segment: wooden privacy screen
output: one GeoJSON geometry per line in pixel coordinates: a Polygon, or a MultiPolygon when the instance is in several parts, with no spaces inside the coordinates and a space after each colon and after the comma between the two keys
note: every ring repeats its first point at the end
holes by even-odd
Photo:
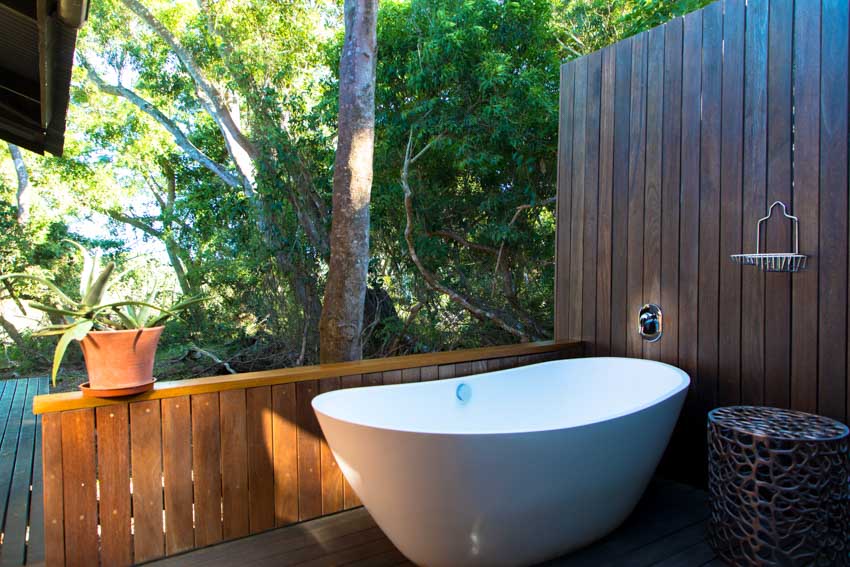
{"type": "Polygon", "coordinates": [[[547,342],[282,370],[168,383],[128,401],[93,400],[70,393],[36,397],[34,409],[42,415],[44,486],[44,540],[47,566],[121,566],[150,560],[358,506],[358,499],[344,480],[321,433],[310,400],[321,392],[342,388],[443,379],[583,354],[582,344],[547,342]]]}
{"type": "MultiPolygon", "coordinates": [[[[692,445],[704,445],[705,411],[716,405],[741,403],[791,407],[846,420],[848,408],[848,89],[848,0],[724,0],[562,66],[558,190],[556,338],[584,339],[591,354],[641,356],[680,365],[694,379],[685,416],[695,426],[683,439],[692,445]],[[732,264],[729,254],[754,251],[756,223],[775,199],[786,202],[800,219],[800,252],[809,255],[809,269],[799,274],[765,273],[732,264]],[[664,337],[656,344],[643,343],[637,332],[638,310],[643,303],[658,303],[664,312],[664,337]]],[[[766,245],[772,252],[790,249],[790,225],[774,216],[767,228],[766,245]]]]}

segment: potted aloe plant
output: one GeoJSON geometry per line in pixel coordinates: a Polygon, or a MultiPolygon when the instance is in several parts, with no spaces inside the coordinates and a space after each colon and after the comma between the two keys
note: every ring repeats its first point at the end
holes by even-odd
{"type": "Polygon", "coordinates": [[[109,298],[110,284],[120,278],[111,278],[116,267],[112,261],[101,267],[100,254],[93,254],[77,242],[67,241],[78,248],[85,260],[80,280],[79,300],[73,299],[48,278],[19,273],[2,276],[0,280],[32,280],[46,287],[56,301],[51,305],[32,301],[29,305],[63,322],[46,326],[35,333],[39,336],[59,335],[52,366],[52,378],[54,386],[60,364],[71,341],[76,340],[80,342],[85,359],[89,382],[81,386],[84,394],[105,397],[128,395],[148,390],[153,387],[153,365],[158,342],[166,320],[192,305],[202,301],[201,296],[185,299],[166,308],[155,304],[157,289],[153,290],[144,301],[134,300],[115,301],[109,298]]]}

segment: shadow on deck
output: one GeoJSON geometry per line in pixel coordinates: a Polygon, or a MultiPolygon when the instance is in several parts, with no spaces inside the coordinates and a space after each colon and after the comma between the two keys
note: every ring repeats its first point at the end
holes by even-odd
{"type": "MultiPolygon", "coordinates": [[[[349,511],[198,550],[152,563],[158,567],[274,566],[325,567],[349,566],[368,567],[411,565],[382,533],[363,507],[349,511]]],[[[707,493],[687,486],[656,479],[630,518],[613,534],[591,546],[568,556],[546,563],[545,567],[657,566],[661,567],[722,565],[704,539],[708,514],[707,493]]]]}
{"type": "Polygon", "coordinates": [[[40,419],[32,413],[33,396],[48,393],[48,378],[32,378],[0,381],[0,543],[0,567],[41,564],[44,560],[43,527],[43,498],[40,419]]]}

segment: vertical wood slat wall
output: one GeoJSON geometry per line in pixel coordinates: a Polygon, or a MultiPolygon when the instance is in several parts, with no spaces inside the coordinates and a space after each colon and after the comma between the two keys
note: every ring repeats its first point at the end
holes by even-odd
{"type": "MultiPolygon", "coordinates": [[[[719,0],[709,6],[562,66],[559,153],[556,312],[556,338],[585,340],[590,354],[647,357],[678,365],[692,376],[692,386],[683,421],[693,427],[677,434],[682,442],[702,446],[705,412],[718,404],[764,404],[814,411],[846,422],[850,408],[848,328],[848,52],[848,0],[719,0]],[[798,274],[766,273],[732,264],[729,254],[754,251],[756,223],[775,199],[785,201],[800,219],[800,252],[809,255],[809,269],[798,274]],[[637,333],[638,308],[645,303],[658,303],[664,311],[664,338],[654,345],[641,341],[637,333]]],[[[773,216],[764,241],[771,251],[787,251],[791,245],[791,226],[773,216]]]]}
{"type": "Polygon", "coordinates": [[[322,434],[310,403],[314,396],[334,389],[444,379],[582,355],[581,344],[499,346],[500,356],[484,356],[480,348],[477,359],[439,365],[442,354],[426,355],[428,366],[227,390],[43,413],[42,418],[45,519],[45,558],[47,566],[118,566],[139,563],[359,506],[360,501],[345,481],[322,434]]]}

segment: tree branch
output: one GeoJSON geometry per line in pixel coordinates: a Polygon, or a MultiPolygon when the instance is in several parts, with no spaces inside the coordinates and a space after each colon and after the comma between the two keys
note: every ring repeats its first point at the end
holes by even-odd
{"type": "Polygon", "coordinates": [[[202,102],[206,102],[207,109],[227,138],[228,133],[241,145],[253,160],[257,157],[256,147],[244,135],[236,123],[222,96],[211,82],[207,80],[200,68],[185,48],[179,43],[174,35],[143,5],[137,0],[121,0],[124,4],[154,31],[173,51],[203,94],[202,102]]]}
{"type": "MultiPolygon", "coordinates": [[[[414,163],[431,148],[434,144],[446,136],[442,133],[431,140],[415,155],[409,159],[409,165],[412,165],[414,163]]],[[[410,148],[410,142],[409,140],[408,151],[410,148]]],[[[412,130],[411,135],[412,137],[412,130]]]]}
{"type": "Polygon", "coordinates": [[[113,219],[132,226],[145,233],[158,239],[163,239],[163,235],[162,231],[158,230],[144,222],[143,220],[123,214],[122,212],[115,210],[110,210],[106,213],[113,219]]]}
{"type": "Polygon", "coordinates": [[[4,288],[7,290],[11,298],[18,308],[21,314],[25,316],[27,315],[27,311],[15,292],[9,280],[5,279],[3,281],[4,288]]]}
{"type": "Polygon", "coordinates": [[[20,333],[10,321],[5,318],[0,313],[0,330],[4,331],[9,338],[13,341],[20,351],[28,356],[32,356],[39,360],[39,362],[46,363],[47,361],[46,357],[39,352],[28,347],[25,341],[20,333]]]}
{"type": "Polygon", "coordinates": [[[82,55],[78,51],[77,55],[81,65],[86,71],[89,78],[100,90],[108,94],[126,99],[155,120],[171,134],[176,144],[194,159],[217,176],[227,185],[234,188],[240,188],[244,185],[236,176],[225,170],[223,166],[214,161],[193,144],[174,122],[151,103],[133,91],[121,85],[112,85],[103,80],[100,76],[82,55]]]}
{"type": "Polygon", "coordinates": [[[164,211],[167,207],[166,203],[162,197],[159,192],[162,188],[155,182],[151,176],[146,175],[146,180],[149,188],[152,194],[160,207],[160,209],[164,211]]]}
{"type": "MultiPolygon", "coordinates": [[[[557,199],[554,197],[549,198],[534,204],[525,204],[517,207],[512,218],[508,224],[508,228],[512,227],[518,219],[521,213],[524,211],[534,207],[543,206],[554,203],[557,199]]],[[[505,246],[505,241],[504,237],[498,251],[496,266],[494,271],[498,273],[505,246]]]]}
{"type": "Polygon", "coordinates": [[[412,157],[413,130],[411,130],[405,154],[401,175],[401,182],[404,193],[404,204],[406,216],[406,224],[404,234],[410,256],[422,276],[431,288],[447,296],[454,302],[458,304],[479,320],[488,320],[494,323],[499,327],[524,341],[531,340],[527,333],[508,322],[491,310],[477,305],[454,290],[444,285],[437,280],[436,276],[427,269],[418,256],[413,239],[413,213],[412,193],[409,183],[409,169],[414,157],[419,158],[430,145],[412,157]]]}
{"type": "Polygon", "coordinates": [[[498,254],[498,250],[490,246],[470,241],[459,234],[449,230],[437,230],[435,231],[426,231],[427,236],[436,236],[448,240],[453,241],[465,247],[483,252],[494,256],[498,254]]]}
{"type": "Polygon", "coordinates": [[[218,24],[215,11],[209,0],[197,0],[198,9],[203,13],[208,29],[211,35],[218,40],[217,48],[222,59],[230,72],[238,82],[242,83],[244,88],[254,96],[257,97],[260,91],[250,72],[241,71],[239,62],[235,61],[237,56],[230,41],[225,36],[218,24]]]}

